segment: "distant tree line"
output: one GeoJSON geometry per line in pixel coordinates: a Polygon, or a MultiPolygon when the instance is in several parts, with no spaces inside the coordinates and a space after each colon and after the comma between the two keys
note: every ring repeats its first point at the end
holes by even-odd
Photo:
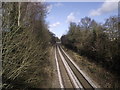
{"type": "Polygon", "coordinates": [[[118,18],[118,16],[112,16],[107,19],[106,20],[104,24],[100,24],[88,17],[82,18],[80,22],[78,23],[71,22],[69,28],[69,32],[68,30],[67,34],[62,36],[61,39],[62,44],[66,46],[66,47],[71,49],[77,52],[81,55],[86,56],[91,60],[99,64],[100,64],[107,69],[115,73],[120,74],[119,69],[120,71],[120,29],[120,22],[118,18]]]}

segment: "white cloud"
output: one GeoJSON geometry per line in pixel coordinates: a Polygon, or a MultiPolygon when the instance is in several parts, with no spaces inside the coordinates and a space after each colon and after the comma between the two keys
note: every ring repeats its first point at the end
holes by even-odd
{"type": "Polygon", "coordinates": [[[90,16],[98,16],[104,13],[112,12],[113,11],[117,9],[118,7],[118,2],[117,1],[119,0],[110,0],[114,2],[108,2],[110,1],[106,0],[102,5],[101,7],[95,10],[93,10],[90,12],[90,16]]]}
{"type": "Polygon", "coordinates": [[[57,3],[48,5],[47,8],[48,13],[50,13],[53,7],[58,7],[63,6],[63,4],[59,2],[57,3]]]}
{"type": "Polygon", "coordinates": [[[49,25],[49,30],[52,31],[56,30],[56,26],[57,27],[62,23],[59,22],[54,23],[49,25]]]}
{"type": "Polygon", "coordinates": [[[53,29],[51,28],[48,29],[51,31],[53,31],[53,29]]]}
{"type": "Polygon", "coordinates": [[[47,8],[48,13],[50,13],[53,7],[52,5],[48,5],[47,8]]]}
{"type": "Polygon", "coordinates": [[[56,27],[60,25],[60,22],[57,22],[48,26],[51,28],[56,27]]]}
{"type": "Polygon", "coordinates": [[[67,17],[67,22],[75,22],[76,18],[75,20],[75,16],[74,13],[70,13],[67,17]]]}

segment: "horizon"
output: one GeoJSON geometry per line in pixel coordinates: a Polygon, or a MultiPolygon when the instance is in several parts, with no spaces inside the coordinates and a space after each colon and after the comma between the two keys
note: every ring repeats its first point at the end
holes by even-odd
{"type": "Polygon", "coordinates": [[[48,4],[47,9],[49,14],[47,16],[46,20],[49,24],[49,30],[53,33],[59,38],[63,35],[67,33],[69,27],[69,23],[72,22],[78,23],[81,19],[82,18],[86,17],[90,17],[93,21],[94,20],[99,23],[103,24],[107,18],[109,18],[111,16],[118,15],[118,3],[116,2],[109,2],[103,1],[105,2],[48,2],[48,4]],[[109,7],[112,5],[112,8],[109,7]]]}

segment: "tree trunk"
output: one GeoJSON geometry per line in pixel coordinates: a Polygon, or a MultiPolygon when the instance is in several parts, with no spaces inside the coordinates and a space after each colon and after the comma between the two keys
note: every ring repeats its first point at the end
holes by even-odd
{"type": "Polygon", "coordinates": [[[21,6],[21,2],[19,2],[18,5],[18,26],[20,26],[20,22],[21,12],[20,8],[21,6]]]}

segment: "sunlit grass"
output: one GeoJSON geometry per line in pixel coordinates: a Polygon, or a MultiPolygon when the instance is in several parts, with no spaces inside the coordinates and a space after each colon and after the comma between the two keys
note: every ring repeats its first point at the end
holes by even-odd
{"type": "Polygon", "coordinates": [[[76,62],[79,67],[80,65],[81,70],[82,70],[88,74],[101,88],[120,88],[120,81],[119,80],[120,78],[115,76],[111,73],[105,69],[100,65],[98,65],[87,58],[79,55],[79,54],[76,53],[68,49],[64,48],[70,56],[71,57],[72,57],[75,62],[76,62]]]}

